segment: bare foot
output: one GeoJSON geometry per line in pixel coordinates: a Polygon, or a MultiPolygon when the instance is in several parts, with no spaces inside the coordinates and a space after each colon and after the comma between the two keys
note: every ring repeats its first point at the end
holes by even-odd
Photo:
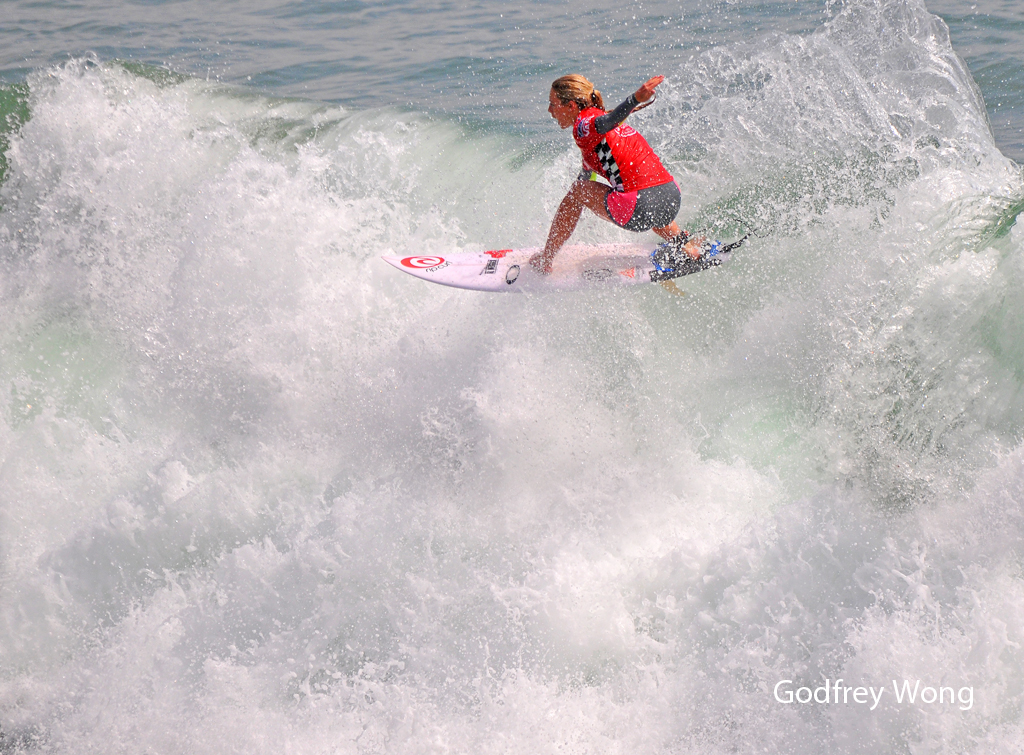
{"type": "Polygon", "coordinates": [[[698,259],[702,256],[703,252],[702,248],[705,241],[705,237],[690,237],[682,249],[693,259],[698,259]]]}
{"type": "Polygon", "coordinates": [[[551,273],[552,267],[552,259],[545,257],[543,253],[538,253],[530,258],[529,263],[538,273],[546,275],[551,273]]]}

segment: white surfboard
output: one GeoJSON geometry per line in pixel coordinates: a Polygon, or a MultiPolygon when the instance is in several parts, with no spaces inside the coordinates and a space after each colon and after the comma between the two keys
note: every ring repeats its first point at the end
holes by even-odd
{"type": "Polygon", "coordinates": [[[653,245],[619,244],[563,247],[554,259],[551,274],[538,273],[529,263],[529,259],[542,250],[535,248],[493,250],[475,253],[411,256],[385,255],[383,259],[396,268],[415,277],[442,285],[479,291],[510,292],[566,291],[600,287],[624,286],[668,280],[719,266],[728,259],[735,244],[724,247],[718,242],[705,244],[703,257],[685,263],[671,271],[659,269],[651,255],[657,249],[653,245]]]}

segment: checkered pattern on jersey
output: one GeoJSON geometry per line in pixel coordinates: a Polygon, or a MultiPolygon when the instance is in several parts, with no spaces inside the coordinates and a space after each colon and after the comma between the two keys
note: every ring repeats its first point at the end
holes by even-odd
{"type": "Polygon", "coordinates": [[[624,191],[624,186],[619,169],[606,139],[602,139],[595,149],[597,155],[614,190],[619,191],[624,191]]]}

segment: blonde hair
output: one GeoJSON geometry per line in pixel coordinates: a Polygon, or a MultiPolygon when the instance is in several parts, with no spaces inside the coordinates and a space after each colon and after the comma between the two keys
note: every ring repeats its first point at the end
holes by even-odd
{"type": "Polygon", "coordinates": [[[561,77],[554,81],[551,88],[559,99],[565,102],[576,102],[581,110],[586,108],[595,106],[603,110],[605,109],[601,94],[588,79],[578,74],[569,74],[561,77]]]}

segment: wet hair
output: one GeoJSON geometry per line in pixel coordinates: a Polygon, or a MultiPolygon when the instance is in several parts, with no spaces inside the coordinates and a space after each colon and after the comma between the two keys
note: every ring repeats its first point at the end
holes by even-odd
{"type": "Polygon", "coordinates": [[[565,103],[576,102],[581,110],[590,107],[597,107],[604,111],[605,109],[601,94],[588,79],[578,74],[570,74],[561,77],[554,81],[551,87],[557,97],[565,103]]]}

